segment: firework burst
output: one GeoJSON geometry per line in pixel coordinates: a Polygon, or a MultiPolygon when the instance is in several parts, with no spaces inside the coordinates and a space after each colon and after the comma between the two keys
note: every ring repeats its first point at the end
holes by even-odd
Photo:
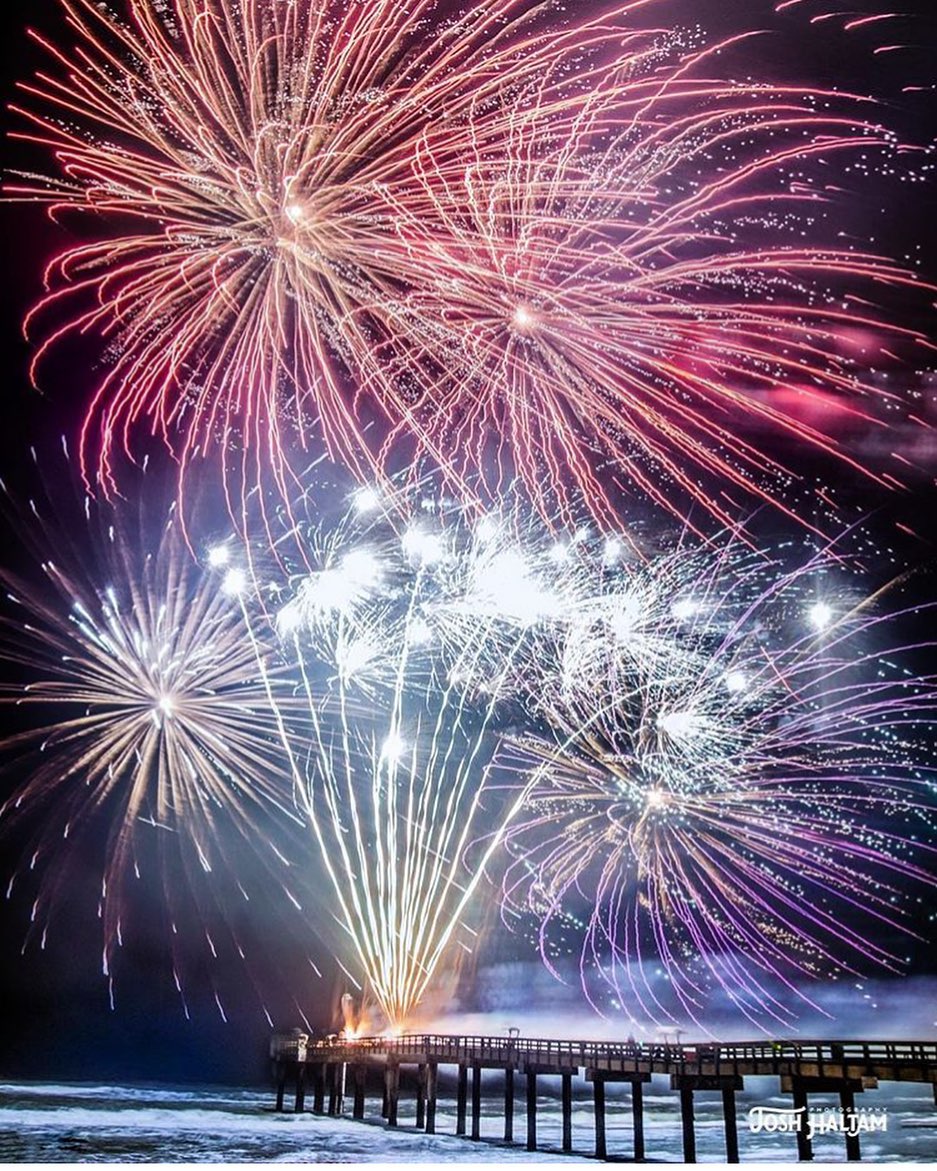
{"type": "MultiPolygon", "coordinates": [[[[923,336],[887,323],[876,306],[885,288],[915,284],[915,277],[886,258],[825,243],[840,237],[824,224],[836,195],[828,175],[838,156],[894,151],[895,137],[834,95],[761,84],[728,84],[711,78],[718,58],[740,51],[737,41],[696,46],[687,35],[629,32],[621,56],[563,123],[539,115],[535,99],[519,103],[500,159],[471,152],[456,169],[422,149],[420,167],[432,216],[408,227],[422,277],[400,310],[427,353],[445,354],[450,373],[416,415],[433,449],[449,453],[442,467],[461,488],[466,473],[480,474],[493,501],[520,483],[541,516],[569,525],[585,502],[594,519],[613,529],[621,497],[636,493],[685,518],[691,505],[728,524],[745,498],[778,499],[789,472],[759,441],[758,431],[786,435],[852,462],[845,447],[809,419],[832,409],[861,426],[874,427],[899,403],[869,373],[869,367],[894,361],[888,349],[923,343],[923,336]]],[[[409,420],[388,441],[410,434],[409,420]]]]}
{"type": "Polygon", "coordinates": [[[8,826],[42,817],[20,868],[44,871],[30,919],[42,947],[79,864],[100,856],[99,917],[103,928],[103,972],[113,981],[116,957],[133,915],[135,882],[147,873],[163,882],[175,983],[186,1005],[183,936],[195,930],[214,959],[232,953],[252,967],[241,936],[247,910],[231,904],[224,891],[237,892],[238,903],[279,891],[284,906],[300,911],[301,882],[287,856],[301,836],[268,693],[280,693],[279,718],[294,719],[288,681],[275,671],[258,669],[266,650],[250,640],[236,603],[192,561],[173,516],[155,533],[126,531],[117,517],[86,503],[84,522],[66,528],[44,515],[35,503],[17,528],[36,564],[33,571],[3,572],[2,658],[7,666],[1,700],[17,707],[27,726],[1,745],[9,772],[27,777],[4,803],[2,815],[8,826]]]}
{"type": "MultiPolygon", "coordinates": [[[[23,136],[55,152],[62,178],[8,186],[12,196],[48,202],[53,217],[74,209],[96,228],[95,238],[65,251],[48,268],[49,294],[33,316],[75,314],[51,331],[36,360],[63,334],[92,331],[109,340],[108,367],[83,428],[83,459],[89,479],[114,488],[114,458],[139,422],[170,441],[185,468],[209,450],[239,447],[247,486],[271,467],[283,493],[291,494],[285,449],[318,427],[331,452],[365,475],[374,463],[364,432],[383,414],[398,424],[425,390],[421,364],[392,309],[411,282],[412,254],[400,238],[397,208],[418,224],[429,209],[413,165],[418,143],[432,149],[437,165],[454,168],[465,151],[497,151],[512,114],[505,103],[570,45],[543,26],[547,5],[491,0],[454,19],[429,0],[407,7],[385,0],[368,5],[175,2],[166,6],[129,0],[125,19],[86,0],[62,0],[78,45],[70,54],[44,42],[56,69],[22,88],[49,114],[21,111],[33,127],[23,136]]],[[[577,25],[580,50],[610,37],[600,21],[577,25]]],[[[541,97],[546,115],[567,100],[556,85],[541,97]]],[[[588,78],[589,64],[571,70],[588,78]]]]}
{"type": "Polygon", "coordinates": [[[833,583],[842,567],[822,557],[793,572],[767,566],[763,558],[718,559],[686,559],[678,587],[676,559],[641,574],[646,589],[657,579],[671,610],[654,656],[624,654],[598,621],[587,670],[537,693],[547,736],[520,737],[501,761],[522,774],[527,809],[505,833],[511,860],[503,880],[506,919],[534,919],[542,955],[553,971],[570,940],[577,938],[583,989],[598,1011],[626,1010],[634,1020],[674,1020],[675,1011],[704,1027],[704,1011],[716,995],[761,1029],[793,1022],[792,999],[809,1003],[812,980],[872,963],[898,969],[902,961],[884,937],[912,929],[901,903],[909,884],[933,884],[925,859],[933,828],[934,773],[925,730],[934,718],[933,680],[915,678],[896,664],[903,651],[880,651],[882,618],[833,583]]]}
{"type": "MultiPolygon", "coordinates": [[[[426,510],[402,530],[395,524],[401,505],[368,492],[336,526],[321,524],[309,532],[302,571],[260,589],[286,664],[302,684],[312,744],[284,719],[280,737],[293,773],[298,803],[306,814],[331,884],[333,914],[344,935],[340,951],[354,956],[347,970],[356,969],[391,1027],[402,1027],[412,1018],[450,943],[472,951],[460,930],[481,873],[466,870],[463,855],[474,831],[504,816],[485,807],[483,790],[501,721],[500,710],[509,692],[512,661],[525,637],[522,627],[510,637],[511,620],[477,609],[470,624],[457,604],[479,539],[459,509],[426,510]]],[[[244,598],[244,617],[255,623],[257,610],[244,598]]],[[[485,852],[492,855],[499,840],[495,833],[485,852]]]]}

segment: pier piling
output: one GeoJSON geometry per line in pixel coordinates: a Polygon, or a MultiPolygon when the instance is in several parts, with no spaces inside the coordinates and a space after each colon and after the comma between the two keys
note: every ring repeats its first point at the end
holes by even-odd
{"type": "Polygon", "coordinates": [[[436,1115],[438,1084],[438,1066],[436,1062],[429,1062],[426,1067],[426,1115],[425,1130],[427,1134],[436,1134],[436,1115]]]}
{"type": "Polygon", "coordinates": [[[563,1072],[562,1077],[562,1152],[567,1153],[572,1153],[572,1072],[563,1072]]]}
{"type": "Polygon", "coordinates": [[[725,1084],[722,1088],[726,1148],[726,1163],[735,1164],[740,1162],[735,1095],[735,1087],[725,1084]]]}
{"type": "Polygon", "coordinates": [[[683,1151],[684,1163],[696,1163],[696,1150],[693,1101],[693,1084],[681,1078],[681,1083],[679,1088],[683,1151]]]}
{"type": "Polygon", "coordinates": [[[604,1161],[607,1157],[605,1105],[605,1080],[601,1075],[593,1072],[593,1088],[595,1131],[595,1157],[604,1161]]]}
{"type": "Polygon", "coordinates": [[[305,1086],[306,1068],[305,1064],[299,1064],[297,1069],[296,1088],[295,1092],[294,1109],[294,1113],[303,1113],[305,1105],[305,1086]]]}
{"type": "Polygon", "coordinates": [[[796,1137],[798,1156],[798,1161],[813,1161],[812,1143],[807,1129],[806,1122],[808,1111],[808,1098],[805,1084],[800,1078],[793,1078],[791,1085],[793,1108],[800,1112],[801,1123],[796,1132],[796,1137]]]}
{"type": "Polygon", "coordinates": [[[645,1074],[630,1079],[631,1091],[633,1133],[633,1157],[635,1162],[641,1162],[645,1160],[645,1146],[643,1108],[643,1084],[651,1080],[651,1074],[645,1074]]]}
{"type": "Polygon", "coordinates": [[[328,1107],[328,1116],[337,1118],[341,1113],[342,1095],[341,1091],[342,1069],[341,1064],[333,1062],[326,1067],[326,1078],[329,1096],[328,1107]]]}
{"type": "Polygon", "coordinates": [[[847,1084],[840,1089],[840,1101],[844,1124],[846,1125],[845,1141],[847,1161],[859,1161],[861,1157],[858,1133],[851,1130],[849,1126],[855,1126],[855,1101],[853,1088],[847,1084]]]}
{"type": "Polygon", "coordinates": [[[385,1080],[387,1103],[387,1121],[389,1127],[396,1127],[398,1122],[399,1078],[399,1064],[395,1062],[388,1062],[385,1072],[385,1080]]]}
{"type": "Polygon", "coordinates": [[[461,1062],[458,1067],[457,1092],[456,1135],[464,1136],[466,1132],[466,1111],[467,1089],[467,1066],[461,1062]]]}
{"type": "Polygon", "coordinates": [[[514,1104],[514,1066],[508,1065],[505,1070],[504,1099],[504,1142],[513,1142],[514,1104]]]}
{"type": "Polygon", "coordinates": [[[427,1067],[424,1063],[418,1066],[416,1109],[416,1115],[415,1124],[418,1129],[424,1129],[426,1116],[426,1089],[427,1067]]]}
{"type": "Polygon", "coordinates": [[[535,1070],[529,1068],[526,1072],[526,1108],[527,1138],[526,1149],[530,1152],[537,1151],[537,1075],[535,1070]]]}
{"type": "Polygon", "coordinates": [[[363,1119],[365,1115],[365,1100],[367,1067],[360,1063],[353,1066],[354,1095],[353,1112],[353,1118],[357,1120],[363,1119]]]}

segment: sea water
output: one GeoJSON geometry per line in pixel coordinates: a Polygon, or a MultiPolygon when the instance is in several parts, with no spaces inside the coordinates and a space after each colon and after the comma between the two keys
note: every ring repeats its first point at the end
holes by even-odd
{"type": "MultiPolygon", "coordinates": [[[[380,1118],[381,1099],[372,1086],[365,1123],[311,1114],[275,1113],[273,1088],[240,1089],[212,1086],[144,1086],[10,1082],[0,1084],[0,1162],[434,1162],[583,1161],[594,1151],[594,1121],[588,1088],[579,1084],[573,1104],[573,1156],[560,1156],[561,1120],[556,1079],[538,1079],[538,1154],[528,1154],[522,1143],[526,1136],[524,1079],[517,1078],[515,1136],[521,1143],[503,1145],[502,1073],[485,1074],[480,1143],[455,1137],[454,1087],[443,1085],[437,1111],[437,1136],[428,1136],[414,1129],[414,1090],[404,1082],[397,1130],[389,1130],[380,1118]]],[[[930,1086],[886,1085],[857,1096],[857,1104],[887,1118],[887,1129],[860,1135],[864,1161],[937,1161],[937,1111],[930,1086]]],[[[795,1140],[792,1134],[757,1132],[749,1125],[749,1109],[757,1104],[790,1108],[790,1099],[777,1094],[777,1080],[747,1079],[745,1091],[736,1097],[742,1162],[795,1162],[795,1140]]],[[[679,1102],[666,1078],[655,1078],[644,1094],[646,1154],[649,1161],[682,1161],[679,1102]]],[[[694,1105],[698,1161],[722,1163],[725,1154],[721,1096],[697,1092],[694,1105]]],[[[627,1089],[608,1085],[607,1140],[609,1158],[627,1160],[632,1154],[631,1110],[627,1089]]],[[[823,1133],[813,1140],[816,1160],[844,1161],[846,1148],[841,1134],[823,1133]]],[[[818,1094],[811,1101],[811,1110],[834,1112],[836,1099],[818,1094]]]]}

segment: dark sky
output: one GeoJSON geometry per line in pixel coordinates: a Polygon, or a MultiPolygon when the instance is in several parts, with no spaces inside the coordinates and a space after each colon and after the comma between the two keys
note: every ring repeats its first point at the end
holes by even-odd
{"type": "MultiPolygon", "coordinates": [[[[144,897],[138,910],[139,930],[129,935],[118,973],[116,1007],[110,1008],[107,983],[101,978],[99,926],[95,917],[94,857],[69,891],[45,952],[18,953],[30,919],[29,878],[13,900],[0,900],[0,1075],[55,1079],[85,1077],[240,1081],[262,1076],[267,1032],[248,974],[233,966],[224,985],[230,1021],[225,1024],[214,1007],[212,977],[196,957],[192,965],[192,1021],[182,1017],[162,938],[159,905],[144,897]]],[[[901,95],[903,84],[937,84],[937,23],[932,0],[903,1],[900,39],[916,47],[900,53],[873,54],[882,37],[843,34],[834,25],[812,26],[795,11],[778,18],[763,0],[703,3],[685,0],[660,6],[660,13],[731,29],[743,15],[746,26],[762,24],[776,33],[752,46],[752,73],[873,91],[883,97],[888,117],[902,134],[922,144],[933,141],[936,127],[934,92],[901,95]]],[[[48,364],[42,396],[28,386],[26,368],[30,349],[19,333],[23,313],[40,292],[42,267],[63,237],[38,208],[7,204],[2,212],[5,425],[0,430],[0,476],[11,485],[30,482],[29,445],[54,454],[59,435],[74,436],[92,380],[87,371],[96,358],[77,347],[48,364]]],[[[302,940],[303,922],[271,915],[246,925],[271,984],[267,1000],[279,1028],[299,1023],[287,989],[291,988],[314,1024],[331,1028],[344,982],[321,950],[322,980],[310,978],[305,953],[316,949],[315,940],[302,940]]],[[[843,494],[856,500],[872,516],[868,522],[907,564],[928,567],[937,552],[937,492],[933,486],[937,460],[931,448],[908,493],[875,493],[866,482],[834,470],[843,494]],[[916,538],[907,537],[900,524],[915,529],[916,538]]],[[[872,189],[842,212],[851,224],[874,216],[882,249],[899,256],[921,246],[926,274],[937,280],[937,205],[933,187],[872,189]]],[[[55,0],[7,0],[3,7],[3,95],[10,101],[15,80],[27,77],[44,59],[22,32],[28,23],[68,40],[55,0]]],[[[479,961],[482,969],[499,961],[522,962],[516,941],[499,944],[493,937],[479,961]]],[[[0,837],[4,883],[25,836],[0,837]]],[[[28,167],[36,157],[18,143],[6,143],[5,167],[28,167]]],[[[923,572],[912,587],[918,601],[933,597],[933,570],[923,572]]],[[[925,944],[914,948],[916,973],[930,971],[925,944]]],[[[831,469],[802,455],[799,466],[807,476],[831,469]]],[[[8,530],[4,528],[7,564],[21,560],[8,530]]],[[[854,0],[848,7],[871,13],[878,6],[865,0],[854,0]]],[[[916,324],[937,332],[920,308],[916,324]]],[[[16,777],[0,773],[0,784],[8,790],[16,777]]],[[[462,991],[462,1006],[472,1009],[471,991],[462,991]]],[[[833,7],[814,4],[812,12],[833,7]]]]}

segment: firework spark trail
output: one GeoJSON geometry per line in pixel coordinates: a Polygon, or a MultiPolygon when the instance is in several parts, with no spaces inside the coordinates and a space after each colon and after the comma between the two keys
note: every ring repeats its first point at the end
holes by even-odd
{"type": "Polygon", "coordinates": [[[393,709],[381,736],[362,741],[342,705],[342,738],[339,746],[317,720],[320,754],[307,788],[306,807],[324,849],[336,860],[335,892],[372,989],[392,1025],[403,1025],[419,1001],[474,889],[474,882],[461,871],[461,857],[479,801],[479,775],[486,765],[485,734],[493,704],[482,711],[480,731],[467,726],[473,715],[465,712],[465,694],[450,685],[426,695],[425,706],[403,698],[406,661],[401,662],[401,689],[395,693],[393,709]],[[345,832],[353,840],[349,847],[343,838],[345,832]]]}
{"type": "Polygon", "coordinates": [[[7,769],[28,765],[28,777],[4,803],[3,818],[9,825],[42,810],[42,823],[27,854],[29,868],[44,867],[31,919],[43,945],[74,874],[73,863],[86,865],[88,848],[101,853],[100,912],[104,971],[113,984],[116,956],[134,912],[133,884],[151,870],[163,888],[176,984],[187,1013],[183,935],[194,929],[215,958],[223,942],[246,960],[242,926],[226,912],[225,890],[238,891],[246,903],[258,889],[282,897],[284,908],[301,909],[299,877],[286,856],[301,836],[267,693],[273,688],[289,721],[297,713],[281,671],[258,671],[257,656],[264,650],[250,646],[237,607],[191,559],[173,515],[156,530],[129,531],[123,517],[85,502],[83,522],[65,527],[34,502],[16,528],[36,567],[36,574],[1,572],[6,604],[0,623],[0,657],[14,670],[0,686],[0,700],[28,714],[30,725],[1,744],[7,769]],[[52,721],[37,727],[31,718],[41,712],[52,721]]]}
{"type": "MultiPolygon", "coordinates": [[[[915,285],[917,277],[887,259],[854,249],[793,243],[801,235],[834,238],[820,223],[834,197],[828,170],[836,155],[893,148],[894,137],[838,96],[754,83],[729,85],[709,77],[716,60],[745,38],[695,48],[681,37],[634,33],[625,40],[624,60],[596,85],[557,134],[528,96],[518,105],[501,161],[479,151],[453,167],[423,146],[419,163],[433,217],[407,227],[423,275],[400,310],[427,352],[446,352],[449,374],[417,416],[434,449],[451,453],[443,466],[459,487],[468,471],[480,472],[494,501],[519,479],[541,515],[568,522],[582,499],[601,523],[614,524],[618,492],[638,489],[665,509],[685,515],[692,503],[728,524],[736,495],[778,500],[777,485],[787,472],[744,428],[764,424],[851,462],[847,449],[803,420],[804,407],[833,398],[856,420],[876,426],[876,403],[896,405],[862,370],[846,343],[856,330],[873,330],[874,350],[926,341],[922,335],[887,322],[875,306],[883,288],[915,285]],[[779,385],[795,386],[800,405],[774,405],[771,392],[779,385]]],[[[413,429],[409,420],[389,436],[384,457],[413,429]]]]}
{"type": "MultiPolygon", "coordinates": [[[[532,687],[547,733],[520,737],[503,752],[500,766],[518,772],[527,808],[504,833],[511,860],[504,877],[505,918],[534,921],[543,959],[555,973],[564,947],[558,937],[578,936],[583,990],[597,1011],[624,1006],[633,1019],[674,1020],[676,1011],[705,1027],[703,1014],[715,991],[760,1029],[793,1022],[792,997],[812,1005],[808,985],[825,971],[848,972],[863,962],[899,969],[902,961],[874,933],[910,931],[902,905],[908,883],[934,884],[925,862],[932,852],[934,769],[925,736],[935,709],[934,679],[916,679],[893,663],[912,647],[880,652],[871,645],[886,620],[850,604],[838,618],[827,602],[807,602],[824,562],[820,557],[802,570],[772,578],[734,575],[730,560],[715,576],[725,593],[700,597],[693,611],[676,601],[670,653],[627,665],[614,680],[607,674],[580,679],[578,687],[532,687]],[[811,628],[791,638],[792,607],[811,628]]],[[[603,646],[591,658],[619,655],[598,630],[603,646]]]]}
{"type": "Polygon", "coordinates": [[[816,29],[832,28],[844,32],[870,48],[872,56],[898,54],[902,64],[902,81],[917,75],[915,82],[902,85],[902,93],[933,91],[935,87],[931,48],[932,30],[927,27],[932,14],[915,5],[903,6],[896,11],[874,0],[863,0],[858,8],[836,4],[831,6],[827,0],[781,0],[775,7],[775,12],[800,18],[816,29]]]}

